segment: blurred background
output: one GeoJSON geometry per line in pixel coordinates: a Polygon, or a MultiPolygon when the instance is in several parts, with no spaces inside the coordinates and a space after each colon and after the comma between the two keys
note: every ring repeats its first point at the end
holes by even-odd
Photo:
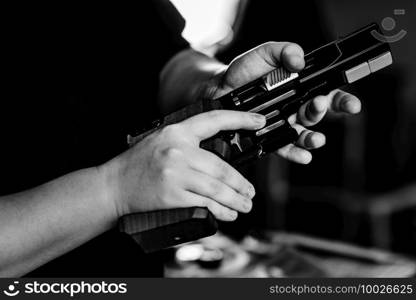
{"type": "Polygon", "coordinates": [[[236,224],[221,224],[221,230],[235,241],[241,241],[249,234],[255,235],[266,230],[312,236],[320,240],[334,240],[354,246],[379,249],[411,258],[416,257],[416,171],[416,29],[415,0],[386,1],[368,0],[364,1],[354,0],[289,1],[275,0],[170,0],[187,21],[183,34],[193,47],[226,63],[247,50],[267,41],[289,41],[299,43],[307,52],[372,22],[382,23],[385,18],[392,18],[395,22],[385,31],[385,35],[393,35],[403,30],[407,31],[406,37],[391,44],[394,60],[392,66],[358,82],[347,89],[363,100],[363,110],[360,115],[347,118],[343,116],[330,116],[315,128],[327,134],[327,143],[324,148],[314,151],[314,159],[310,165],[304,166],[289,163],[276,156],[269,156],[244,171],[246,175],[258,187],[253,212],[246,216],[241,216],[236,224]],[[395,14],[395,9],[401,9],[404,14],[395,14]]]}

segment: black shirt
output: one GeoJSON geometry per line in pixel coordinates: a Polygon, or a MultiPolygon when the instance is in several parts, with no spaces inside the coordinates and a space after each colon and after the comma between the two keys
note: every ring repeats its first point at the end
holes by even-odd
{"type": "MultiPolygon", "coordinates": [[[[185,23],[168,0],[147,0],[135,5],[103,4],[92,8],[80,7],[30,7],[6,10],[7,18],[3,36],[3,70],[6,79],[0,93],[1,101],[0,193],[4,195],[30,188],[75,170],[103,163],[126,149],[126,133],[155,118],[158,112],[155,103],[159,74],[165,63],[177,52],[188,45],[179,37],[185,23]]],[[[28,276],[160,276],[162,268],[158,256],[143,256],[133,241],[113,230],[32,272],[28,276]]]]}

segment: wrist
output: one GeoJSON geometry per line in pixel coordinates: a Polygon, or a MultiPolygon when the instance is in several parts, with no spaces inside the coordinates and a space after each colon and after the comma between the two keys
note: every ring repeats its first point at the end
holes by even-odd
{"type": "Polygon", "coordinates": [[[99,166],[95,167],[95,171],[99,179],[101,188],[101,199],[103,203],[106,208],[107,213],[113,221],[117,221],[121,216],[125,214],[124,209],[120,200],[119,194],[118,179],[118,164],[117,157],[99,166]]]}

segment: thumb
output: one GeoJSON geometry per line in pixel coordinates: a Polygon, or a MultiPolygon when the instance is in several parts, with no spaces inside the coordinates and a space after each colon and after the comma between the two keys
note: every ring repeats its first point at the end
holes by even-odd
{"type": "Polygon", "coordinates": [[[225,86],[232,88],[236,88],[258,78],[282,65],[291,72],[299,72],[304,66],[304,53],[301,47],[295,43],[285,42],[268,42],[257,47],[239,56],[231,62],[231,63],[225,74],[224,82],[225,86]]]}

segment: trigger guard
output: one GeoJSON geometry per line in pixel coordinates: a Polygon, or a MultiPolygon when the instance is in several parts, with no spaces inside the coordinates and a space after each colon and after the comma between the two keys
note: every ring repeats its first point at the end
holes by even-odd
{"type": "Polygon", "coordinates": [[[215,154],[221,158],[227,161],[229,161],[231,154],[231,149],[229,144],[223,139],[219,137],[216,137],[203,141],[200,146],[202,148],[215,154]]]}
{"type": "Polygon", "coordinates": [[[265,141],[263,141],[262,146],[264,152],[267,153],[273,152],[289,144],[293,143],[297,141],[299,137],[299,135],[295,129],[290,125],[288,121],[286,121],[284,125],[278,130],[276,130],[274,134],[274,138],[272,137],[265,141]]]}

